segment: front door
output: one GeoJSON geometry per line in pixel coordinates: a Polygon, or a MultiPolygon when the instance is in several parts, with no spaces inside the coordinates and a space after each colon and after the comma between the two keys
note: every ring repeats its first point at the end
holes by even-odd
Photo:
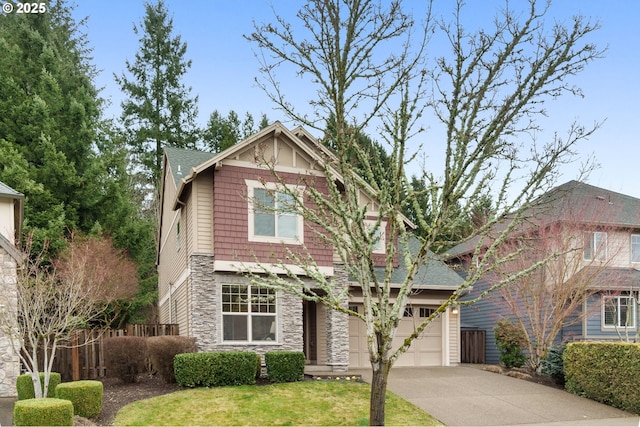
{"type": "Polygon", "coordinates": [[[305,300],[303,303],[303,344],[306,363],[313,365],[317,364],[317,336],[316,303],[314,302],[305,300]]]}

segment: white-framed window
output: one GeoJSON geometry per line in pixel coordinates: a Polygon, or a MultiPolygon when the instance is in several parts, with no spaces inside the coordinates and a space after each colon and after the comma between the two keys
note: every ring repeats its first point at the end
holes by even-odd
{"type": "Polygon", "coordinates": [[[604,328],[635,328],[636,322],[635,298],[627,294],[628,295],[610,296],[603,296],[602,313],[603,325],[604,328]]]}
{"type": "MultiPolygon", "coordinates": [[[[381,221],[378,227],[375,231],[374,239],[376,239],[373,246],[372,253],[379,254],[385,254],[386,246],[386,221],[381,221]]],[[[373,220],[364,220],[364,224],[367,229],[371,229],[375,227],[377,221],[373,220]]]]}
{"type": "Polygon", "coordinates": [[[590,260],[605,261],[607,258],[607,232],[591,232],[584,234],[584,260],[590,260]]]}
{"type": "Polygon", "coordinates": [[[640,234],[632,234],[631,237],[631,262],[634,263],[640,263],[640,234]]]}
{"type": "MultiPolygon", "coordinates": [[[[278,190],[275,183],[264,184],[257,181],[246,180],[248,191],[249,204],[248,233],[249,241],[274,243],[303,244],[303,218],[296,208],[294,195],[278,190]]],[[[287,187],[300,197],[302,197],[303,187],[297,186],[287,187]]]]}
{"type": "Polygon", "coordinates": [[[244,342],[254,342],[277,341],[276,317],[277,309],[276,292],[272,289],[250,285],[228,284],[222,286],[223,337],[223,341],[244,342]]]}

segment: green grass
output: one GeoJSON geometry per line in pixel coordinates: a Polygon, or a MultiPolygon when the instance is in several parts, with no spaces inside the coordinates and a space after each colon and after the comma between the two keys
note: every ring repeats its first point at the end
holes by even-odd
{"type": "MultiPolygon", "coordinates": [[[[114,421],[114,425],[131,426],[173,426],[196,425],[206,426],[251,425],[273,426],[300,425],[316,426],[343,425],[368,425],[370,385],[362,383],[317,382],[298,382],[260,386],[244,386],[190,389],[131,403],[120,410],[114,421]]],[[[408,425],[441,425],[438,421],[414,405],[391,393],[387,393],[386,424],[399,426],[408,425]]]]}

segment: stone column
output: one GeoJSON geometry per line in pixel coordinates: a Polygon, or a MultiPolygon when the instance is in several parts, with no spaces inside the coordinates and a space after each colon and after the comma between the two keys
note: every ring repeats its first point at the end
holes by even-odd
{"type": "MultiPolygon", "coordinates": [[[[346,372],[349,362],[349,320],[347,314],[338,310],[326,309],[327,335],[327,349],[328,357],[327,364],[332,367],[333,372],[346,372]]],[[[334,279],[336,288],[334,292],[339,293],[349,286],[348,281],[348,276],[345,267],[338,264],[334,264],[334,279]]],[[[340,304],[346,308],[348,307],[348,296],[345,296],[344,301],[340,304]]]]}
{"type": "Polygon", "coordinates": [[[212,351],[215,346],[218,334],[217,303],[218,293],[216,290],[216,285],[213,263],[214,259],[212,255],[196,254],[191,256],[190,263],[191,273],[189,294],[188,297],[190,301],[189,326],[190,335],[196,338],[197,347],[202,351],[212,351]]]}

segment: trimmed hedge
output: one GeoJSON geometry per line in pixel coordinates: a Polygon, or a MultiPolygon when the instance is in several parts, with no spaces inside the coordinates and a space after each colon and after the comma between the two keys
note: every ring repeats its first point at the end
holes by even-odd
{"type": "Polygon", "coordinates": [[[147,338],[147,345],[149,356],[153,370],[160,374],[160,375],[166,383],[175,383],[176,381],[174,370],[174,359],[177,354],[188,353],[192,353],[196,351],[195,338],[180,336],[158,336],[147,338]]]}
{"type": "Polygon", "coordinates": [[[212,353],[189,353],[176,355],[174,361],[175,376],[177,385],[189,387],[207,387],[235,385],[255,384],[257,373],[256,353],[250,352],[214,352],[212,353]]]}
{"type": "MultiPolygon", "coordinates": [[[[16,386],[18,396],[18,400],[35,399],[35,393],[31,374],[24,374],[17,377],[16,386]]],[[[61,382],[61,374],[56,372],[51,372],[49,380],[48,397],[54,397],[55,395],[56,388],[61,382]]],[[[40,371],[40,381],[43,393],[44,393],[44,373],[40,371]]]]}
{"type": "Polygon", "coordinates": [[[304,353],[292,351],[274,351],[265,353],[265,361],[267,369],[267,378],[272,383],[293,382],[303,380],[304,376],[305,358],[304,353]]]}
{"type": "Polygon", "coordinates": [[[563,354],[563,362],[566,381],[565,387],[569,392],[595,400],[631,412],[640,413],[640,345],[631,343],[572,343],[568,345],[563,354]]]}
{"type": "Polygon", "coordinates": [[[17,426],[74,426],[74,417],[73,406],[70,401],[56,398],[42,398],[40,399],[32,399],[20,400],[15,403],[13,412],[14,424],[17,426]]]}
{"type": "Polygon", "coordinates": [[[107,376],[119,378],[125,383],[133,383],[137,381],[137,376],[145,371],[147,355],[146,339],[142,337],[130,336],[118,336],[120,337],[105,338],[103,342],[104,350],[105,364],[107,368],[107,376]]]}
{"type": "Polygon", "coordinates": [[[74,414],[87,418],[93,418],[99,415],[102,409],[103,389],[103,384],[99,381],[85,380],[59,384],[56,390],[56,398],[68,400],[72,402],[74,410],[74,414]]]}

